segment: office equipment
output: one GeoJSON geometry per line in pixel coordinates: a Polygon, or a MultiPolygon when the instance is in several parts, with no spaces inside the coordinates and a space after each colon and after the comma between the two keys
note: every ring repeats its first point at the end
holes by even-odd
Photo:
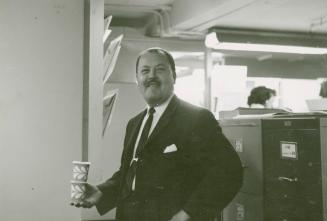
{"type": "Polygon", "coordinates": [[[263,150],[264,192],[264,204],[263,208],[264,214],[264,220],[271,221],[269,220],[323,221],[327,221],[327,210],[326,203],[327,185],[326,180],[327,169],[326,164],[327,152],[327,142],[326,138],[327,132],[327,117],[307,116],[300,118],[296,117],[271,119],[266,119],[262,121],[262,144],[263,150]]]}
{"type": "Polygon", "coordinates": [[[320,99],[310,99],[306,100],[306,102],[307,106],[310,111],[322,111],[327,110],[327,98],[322,98],[320,99]]]}
{"type": "Polygon", "coordinates": [[[286,113],[286,111],[282,109],[276,109],[258,108],[253,108],[239,107],[235,109],[227,111],[220,111],[219,114],[219,119],[228,119],[237,117],[243,115],[258,115],[262,114],[279,113],[286,113]]]}
{"type": "Polygon", "coordinates": [[[114,90],[112,90],[107,92],[107,94],[103,99],[103,121],[102,136],[104,136],[106,129],[108,124],[110,124],[110,119],[111,121],[114,106],[116,102],[118,93],[118,89],[114,90]]]}
{"type": "Polygon", "coordinates": [[[327,115],[303,114],[286,114],[280,116],[263,119],[228,119],[219,121],[224,133],[230,141],[241,158],[244,169],[244,184],[241,190],[223,212],[223,221],[305,221],[327,221],[327,141],[326,137],[327,133],[327,115]]]}
{"type": "Polygon", "coordinates": [[[223,221],[263,221],[263,182],[262,139],[262,119],[224,119],[219,121],[222,128],[223,132],[235,149],[239,156],[242,162],[244,178],[243,185],[240,191],[229,205],[225,209],[223,212],[223,221]]]}

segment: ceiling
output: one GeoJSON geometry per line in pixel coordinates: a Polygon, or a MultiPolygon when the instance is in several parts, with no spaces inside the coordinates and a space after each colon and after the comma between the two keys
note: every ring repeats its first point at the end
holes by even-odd
{"type": "Polygon", "coordinates": [[[248,29],[288,31],[321,33],[327,34],[327,0],[200,0],[111,0],[104,0],[105,4],[105,15],[113,15],[118,25],[120,19],[128,23],[128,19],[131,23],[137,19],[150,19],[161,14],[162,19],[166,19],[170,29],[174,30],[181,33],[186,32],[204,32],[209,28],[214,26],[223,27],[248,29]]]}
{"type": "MultiPolygon", "coordinates": [[[[147,36],[154,37],[175,37],[185,39],[203,39],[208,30],[213,27],[261,31],[294,32],[308,34],[318,34],[327,35],[327,0],[200,0],[104,0],[105,4],[105,16],[113,15],[113,19],[110,25],[144,29],[147,36]]],[[[237,52],[237,55],[249,57],[255,57],[259,59],[282,58],[290,55],[259,53],[243,53],[237,52]]],[[[224,54],[233,56],[236,52],[224,51],[224,54]]],[[[303,55],[294,57],[293,54],[291,59],[303,59],[303,55]]]]}

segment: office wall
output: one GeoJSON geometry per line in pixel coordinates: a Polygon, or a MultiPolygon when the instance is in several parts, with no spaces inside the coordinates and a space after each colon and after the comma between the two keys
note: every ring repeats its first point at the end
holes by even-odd
{"type": "MultiPolygon", "coordinates": [[[[85,47],[85,58],[84,88],[83,111],[83,160],[91,162],[88,180],[89,183],[94,184],[100,183],[102,180],[102,172],[103,170],[102,165],[103,147],[102,126],[103,104],[103,37],[104,29],[103,31],[104,23],[104,0],[86,0],[85,13],[86,20],[85,31],[86,44],[85,47]]],[[[96,220],[100,219],[95,207],[91,209],[82,209],[81,220],[96,220]]]]}
{"type": "Polygon", "coordinates": [[[69,206],[70,198],[71,160],[81,159],[82,125],[82,96],[83,74],[83,45],[84,1],[78,0],[65,1],[61,0],[33,0],[29,1],[7,0],[1,0],[0,6],[0,133],[0,220],[7,221],[37,221],[41,220],[54,221],[68,221],[80,220],[80,210],[69,206]]]}
{"type": "Polygon", "coordinates": [[[101,171],[99,159],[102,155],[102,128],[103,82],[103,42],[102,38],[103,34],[104,18],[104,0],[87,0],[86,16],[89,17],[89,26],[86,35],[88,35],[88,44],[84,47],[88,47],[85,60],[86,64],[86,70],[84,78],[84,124],[85,130],[83,134],[84,142],[84,147],[83,151],[85,152],[83,158],[91,162],[92,164],[89,176],[89,182],[99,182],[101,175],[101,171]]]}

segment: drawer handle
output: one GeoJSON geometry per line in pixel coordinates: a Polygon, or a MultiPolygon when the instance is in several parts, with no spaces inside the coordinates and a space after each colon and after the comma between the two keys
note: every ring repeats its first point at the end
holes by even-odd
{"type": "Polygon", "coordinates": [[[298,180],[298,178],[297,177],[293,178],[285,177],[278,177],[278,180],[281,181],[293,182],[297,182],[298,180]]]}

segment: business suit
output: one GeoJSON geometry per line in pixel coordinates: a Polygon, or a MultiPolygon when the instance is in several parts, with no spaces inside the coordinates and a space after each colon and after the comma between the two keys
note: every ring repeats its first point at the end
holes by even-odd
{"type": "MultiPolygon", "coordinates": [[[[212,221],[217,212],[222,210],[234,196],[240,188],[242,180],[242,172],[240,160],[223,134],[215,118],[208,110],[194,106],[183,101],[174,96],[139,154],[134,196],[137,202],[138,208],[143,208],[137,213],[149,213],[148,221],[167,221],[178,211],[183,210],[190,215],[192,221],[212,221]],[[164,153],[165,148],[173,144],[177,147],[177,151],[164,153]]],[[[122,184],[131,162],[136,138],[141,124],[146,112],[143,111],[128,122],[125,137],[120,169],[108,180],[97,186],[103,194],[101,201],[97,203],[97,209],[102,215],[117,205],[117,219],[123,221],[129,211],[125,207],[127,199],[122,198],[122,184]]]]}

